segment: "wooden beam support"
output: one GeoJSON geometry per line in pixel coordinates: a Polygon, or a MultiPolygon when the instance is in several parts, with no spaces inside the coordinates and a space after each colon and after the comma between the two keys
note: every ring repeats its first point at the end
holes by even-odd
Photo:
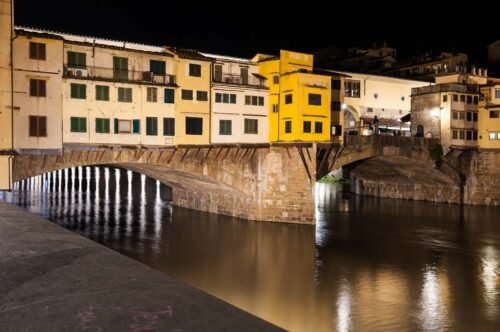
{"type": "Polygon", "coordinates": [[[286,150],[289,157],[291,160],[291,156],[288,146],[286,146],[286,150]]]}
{"type": "Polygon", "coordinates": [[[233,160],[235,160],[239,152],[240,148],[241,147],[238,147],[234,156],[233,155],[233,160]]]}
{"type": "Polygon", "coordinates": [[[312,162],[312,159],[309,151],[309,147],[307,147],[305,148],[308,156],[309,161],[312,162]]]}
{"type": "MultiPolygon", "coordinates": [[[[324,151],[326,150],[326,151],[323,156],[321,161],[320,162],[318,167],[317,168],[318,171],[322,170],[324,166],[325,162],[327,162],[331,153],[333,149],[334,148],[330,146],[320,150],[324,151]]],[[[327,164],[327,168],[328,170],[328,166],[327,164]]]]}
{"type": "Polygon", "coordinates": [[[202,163],[207,159],[210,152],[212,148],[210,147],[209,147],[207,152],[203,158],[202,159],[200,163],[202,163]]]}
{"type": "Polygon", "coordinates": [[[252,152],[248,160],[251,161],[257,149],[258,148],[254,148],[252,151],[252,152]]]}
{"type": "Polygon", "coordinates": [[[224,148],[218,148],[217,155],[216,153],[216,158],[215,158],[217,161],[220,154],[223,149],[224,148]]]}
{"type": "Polygon", "coordinates": [[[190,148],[185,148],[185,151],[181,159],[181,163],[183,161],[190,148]]]}
{"type": "Polygon", "coordinates": [[[198,148],[196,152],[192,158],[191,160],[194,161],[201,149],[202,148],[198,148]]]}
{"type": "Polygon", "coordinates": [[[307,174],[310,182],[312,181],[311,175],[306,161],[301,147],[297,146],[297,149],[301,158],[302,161],[307,174]]]}
{"type": "Polygon", "coordinates": [[[240,158],[238,162],[241,162],[245,156],[248,150],[248,148],[246,148],[244,152],[240,158]]]}
{"type": "Polygon", "coordinates": [[[120,159],[122,152],[122,150],[119,150],[118,155],[116,156],[114,161],[116,162],[120,159]]]}
{"type": "Polygon", "coordinates": [[[226,158],[231,148],[229,147],[228,147],[226,152],[222,160],[224,161],[226,158]]]}
{"type": "Polygon", "coordinates": [[[158,158],[157,158],[155,163],[158,164],[163,155],[164,151],[161,151],[158,156],[158,158]]]}

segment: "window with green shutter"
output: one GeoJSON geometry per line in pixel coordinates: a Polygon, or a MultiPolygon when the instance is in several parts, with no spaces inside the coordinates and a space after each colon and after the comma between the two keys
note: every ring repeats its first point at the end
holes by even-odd
{"type": "Polygon", "coordinates": [[[96,133],[110,133],[110,119],[106,118],[96,118],[96,133]]]}
{"type": "Polygon", "coordinates": [[[139,119],[135,119],[133,120],[132,133],[136,134],[140,134],[140,121],[139,119]]]}
{"type": "Polygon", "coordinates": [[[132,88],[127,88],[119,87],[118,90],[118,101],[121,102],[132,102],[132,88]]]}
{"type": "Polygon", "coordinates": [[[321,122],[315,122],[315,133],[322,133],[323,131],[323,123],[321,122]]]}
{"type": "Polygon", "coordinates": [[[256,119],[244,119],[244,133],[247,134],[258,134],[258,120],[256,119]]]}
{"type": "Polygon", "coordinates": [[[311,133],[311,121],[304,121],[303,124],[303,132],[306,133],[311,133]]]}
{"type": "Polygon", "coordinates": [[[173,104],[175,101],[175,90],[173,89],[165,89],[164,92],[164,101],[165,103],[169,103],[173,104]]]}
{"type": "Polygon", "coordinates": [[[128,80],[128,58],[120,57],[113,57],[113,78],[116,80],[128,80]]]}
{"type": "Polygon", "coordinates": [[[147,87],[147,101],[150,102],[157,102],[157,88],[153,87],[147,87]]]}
{"type": "Polygon", "coordinates": [[[85,69],[86,67],[86,53],[68,51],[67,54],[67,66],[71,68],[78,68],[85,69]]]}
{"type": "Polygon", "coordinates": [[[186,100],[193,100],[193,90],[188,90],[182,89],[181,92],[181,99],[186,100]]]}
{"type": "Polygon", "coordinates": [[[101,101],[109,101],[109,86],[96,85],[96,100],[101,101]]]}
{"type": "Polygon", "coordinates": [[[201,77],[201,65],[197,64],[189,64],[189,76],[197,77],[201,77]]]}
{"type": "Polygon", "coordinates": [[[219,120],[219,134],[222,135],[232,135],[232,120],[219,120]]]}
{"type": "Polygon", "coordinates": [[[151,60],[150,61],[150,72],[152,72],[155,74],[161,75],[165,75],[166,73],[166,63],[165,61],[151,60]]]}
{"type": "Polygon", "coordinates": [[[78,99],[86,99],[86,85],[84,84],[79,84],[71,83],[71,98],[78,99]]]}
{"type": "Polygon", "coordinates": [[[72,117],[70,118],[71,126],[71,132],[83,133],[87,132],[87,118],[83,117],[72,117]]]}

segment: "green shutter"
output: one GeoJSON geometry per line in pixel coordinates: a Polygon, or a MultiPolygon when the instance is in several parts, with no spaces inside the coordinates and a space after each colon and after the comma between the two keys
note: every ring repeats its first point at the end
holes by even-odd
{"type": "Polygon", "coordinates": [[[78,132],[78,118],[75,117],[71,117],[71,132],[78,132]]]}
{"type": "Polygon", "coordinates": [[[140,132],[140,120],[138,119],[134,119],[133,122],[133,133],[139,134],[140,132]]]}
{"type": "Polygon", "coordinates": [[[119,119],[115,118],[114,119],[114,132],[116,135],[119,131],[119,119]]]}
{"type": "Polygon", "coordinates": [[[152,72],[155,74],[161,75],[165,75],[166,73],[166,65],[165,61],[151,60],[150,61],[150,72],[152,72]]]}
{"type": "Polygon", "coordinates": [[[165,103],[169,103],[173,104],[175,101],[175,90],[173,89],[165,89],[164,92],[164,101],[165,103]]]}
{"type": "Polygon", "coordinates": [[[71,132],[76,132],[85,133],[87,130],[87,118],[83,117],[71,117],[70,119],[71,127],[71,132]]]}
{"type": "Polygon", "coordinates": [[[103,86],[97,85],[96,88],[96,100],[103,101],[109,101],[109,86],[103,86]]]}

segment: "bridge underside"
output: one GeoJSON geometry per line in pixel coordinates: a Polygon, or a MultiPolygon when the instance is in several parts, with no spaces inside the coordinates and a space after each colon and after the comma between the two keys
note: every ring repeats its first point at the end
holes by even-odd
{"type": "Polygon", "coordinates": [[[283,146],[257,145],[220,146],[160,148],[154,149],[92,146],[86,145],[65,147],[63,153],[58,155],[44,154],[15,155],[13,168],[15,181],[57,170],[79,166],[100,165],[116,165],[152,177],[171,187],[173,194],[173,205],[254,220],[302,223],[315,223],[315,208],[313,192],[316,169],[315,146],[308,144],[283,146]]]}

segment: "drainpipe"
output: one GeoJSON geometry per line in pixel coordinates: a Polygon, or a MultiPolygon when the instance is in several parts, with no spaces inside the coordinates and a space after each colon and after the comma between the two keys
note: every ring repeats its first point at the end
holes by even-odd
{"type": "Polygon", "coordinates": [[[280,102],[281,92],[281,65],[282,61],[281,56],[281,51],[280,53],[279,65],[278,74],[279,79],[278,82],[278,129],[277,127],[278,131],[277,141],[279,142],[280,140],[280,116],[281,106],[280,102]]]}
{"type": "Polygon", "coordinates": [[[10,66],[11,90],[11,149],[11,153],[9,159],[9,189],[12,189],[13,185],[13,181],[11,169],[10,165],[12,165],[11,160],[12,162],[14,151],[14,55],[13,50],[14,40],[17,38],[14,34],[14,7],[13,0],[11,0],[10,3],[11,25],[10,38],[10,62],[11,68],[10,66]]]}

